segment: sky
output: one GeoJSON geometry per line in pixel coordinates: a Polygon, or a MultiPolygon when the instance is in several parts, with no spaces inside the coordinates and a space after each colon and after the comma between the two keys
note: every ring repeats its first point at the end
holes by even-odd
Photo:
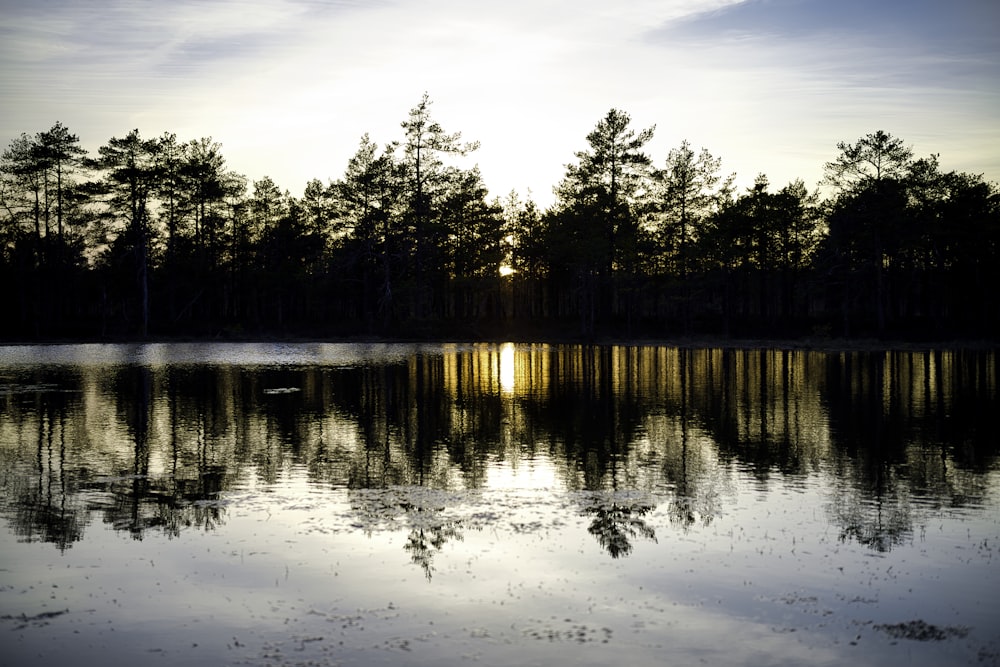
{"type": "Polygon", "coordinates": [[[735,172],[741,189],[763,172],[777,188],[799,177],[812,189],[822,178],[823,163],[837,158],[837,144],[883,129],[912,147],[917,157],[938,153],[943,169],[976,173],[1000,182],[1000,2],[993,0],[325,0],[0,0],[0,140],[4,148],[23,131],[34,135],[61,120],[89,151],[136,128],[146,138],[173,131],[182,140],[210,137],[220,143],[229,168],[256,180],[266,175],[297,197],[313,177],[325,182],[341,178],[364,133],[380,144],[403,139],[401,124],[426,91],[433,116],[443,127],[481,145],[463,164],[478,164],[492,197],[515,191],[544,207],[590,131],[612,107],[629,113],[635,128],[657,127],[647,150],[656,167],[684,140],[721,158],[724,173],[735,172]]]}

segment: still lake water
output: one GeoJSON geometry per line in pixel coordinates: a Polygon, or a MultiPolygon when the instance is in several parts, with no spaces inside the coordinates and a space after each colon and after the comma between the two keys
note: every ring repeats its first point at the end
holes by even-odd
{"type": "Polygon", "coordinates": [[[835,352],[544,345],[170,344],[0,347],[0,664],[5,665],[627,665],[992,665],[1000,663],[1000,477],[996,352],[835,352]]]}

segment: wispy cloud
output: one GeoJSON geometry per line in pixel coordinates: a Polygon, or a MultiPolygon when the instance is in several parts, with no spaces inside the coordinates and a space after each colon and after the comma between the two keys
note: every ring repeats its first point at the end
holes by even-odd
{"type": "Polygon", "coordinates": [[[7,93],[0,100],[0,140],[62,120],[93,147],[136,126],[148,135],[170,130],[185,138],[211,135],[221,141],[232,166],[256,178],[268,173],[295,193],[312,177],[337,178],[364,131],[383,143],[400,137],[399,123],[425,90],[436,101],[434,112],[447,129],[483,142],[477,157],[494,192],[531,188],[542,203],[593,125],[612,105],[630,112],[637,126],[658,125],[651,149],[658,163],[682,138],[707,147],[746,180],[765,170],[778,182],[800,176],[813,183],[836,142],[881,127],[932,150],[968,161],[955,167],[1000,173],[998,120],[996,8],[981,0],[843,1],[797,0],[510,0],[504,3],[472,3],[460,0],[324,1],[320,0],[48,2],[6,2],[0,5],[0,81],[7,93]]]}

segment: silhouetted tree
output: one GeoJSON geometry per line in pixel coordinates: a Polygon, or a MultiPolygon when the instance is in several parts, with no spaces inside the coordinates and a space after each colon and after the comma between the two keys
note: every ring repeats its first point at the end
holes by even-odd
{"type": "Polygon", "coordinates": [[[649,168],[652,161],[642,148],[653,138],[655,126],[637,132],[630,128],[631,118],[627,113],[612,108],[587,136],[589,149],[575,153],[578,163],[566,165],[566,174],[555,190],[558,208],[583,210],[593,217],[596,251],[594,269],[609,276],[614,268],[634,259],[627,251],[633,249],[638,230],[638,220],[649,193],[649,168]]]}
{"type": "MultiPolygon", "coordinates": [[[[74,171],[81,163],[86,152],[79,144],[79,137],[71,133],[61,122],[57,122],[51,129],[37,135],[37,152],[40,160],[47,172],[51,173],[56,191],[55,206],[58,238],[62,244],[64,231],[64,195],[68,180],[74,171]]],[[[49,179],[47,175],[46,180],[46,192],[48,196],[49,179]]],[[[52,207],[47,204],[46,211],[52,207]]]]}
{"type": "Polygon", "coordinates": [[[44,207],[46,236],[49,232],[49,219],[51,211],[55,208],[57,238],[61,246],[63,240],[63,202],[68,179],[80,164],[86,152],[80,145],[80,139],[69,131],[62,123],[57,122],[52,128],[36,135],[33,148],[36,163],[42,170],[42,183],[45,199],[44,207]]]}
{"type": "Polygon", "coordinates": [[[158,182],[160,169],[158,162],[160,143],[156,140],[146,140],[141,138],[138,130],[133,130],[123,138],[112,138],[99,149],[98,167],[104,171],[104,180],[109,196],[110,213],[121,228],[110,242],[108,261],[114,266],[127,256],[131,258],[124,275],[132,274],[138,313],[137,331],[142,338],[147,337],[150,313],[149,296],[149,267],[151,235],[150,199],[158,182]]]}
{"type": "Polygon", "coordinates": [[[159,214],[166,231],[164,264],[168,271],[177,271],[176,258],[180,233],[188,202],[182,172],[186,157],[186,146],[179,143],[176,134],[165,132],[159,139],[159,154],[160,172],[155,191],[161,203],[159,214]]]}
{"type": "Polygon", "coordinates": [[[863,137],[853,144],[840,142],[836,145],[841,155],[824,166],[824,182],[836,188],[837,196],[829,221],[834,265],[832,269],[841,283],[845,333],[850,333],[849,314],[857,289],[853,275],[858,274],[865,280],[870,278],[877,332],[884,335],[886,326],[887,292],[885,265],[893,250],[892,245],[898,237],[907,201],[904,180],[910,167],[913,153],[901,140],[881,130],[863,137]]]}
{"type": "Polygon", "coordinates": [[[853,144],[842,141],[837,143],[837,148],[840,152],[837,158],[824,164],[824,182],[833,186],[841,192],[878,184],[894,179],[899,180],[906,176],[913,155],[912,149],[906,146],[903,141],[882,130],[863,136],[853,144]]]}
{"type": "Polygon", "coordinates": [[[641,150],[653,135],[655,126],[637,132],[630,128],[631,118],[627,113],[612,108],[587,136],[589,149],[575,153],[578,163],[566,165],[566,174],[555,190],[557,201],[553,215],[549,217],[551,264],[571,267],[575,290],[578,294],[582,333],[593,334],[599,311],[608,310],[608,296],[601,301],[601,284],[610,285],[614,271],[634,268],[641,229],[639,222],[648,198],[650,157],[641,150]]]}
{"type": "MultiPolygon", "coordinates": [[[[3,174],[4,194],[3,205],[7,215],[6,222],[13,230],[23,225],[30,225],[33,230],[33,239],[34,267],[39,266],[42,262],[42,246],[45,235],[42,230],[44,203],[44,163],[39,158],[35,139],[23,132],[19,137],[12,141],[0,157],[0,168],[3,174]]],[[[21,234],[15,233],[11,235],[16,237],[21,234]]]]}
{"type": "Polygon", "coordinates": [[[83,230],[87,221],[83,192],[75,177],[81,173],[85,151],[78,145],[80,140],[59,122],[50,129],[31,136],[24,134],[12,141],[0,157],[0,213],[2,217],[4,266],[10,273],[5,277],[14,281],[17,287],[8,297],[18,301],[7,306],[8,317],[37,335],[56,322],[69,319],[81,303],[81,294],[76,292],[84,262],[83,230]]]}
{"type": "Polygon", "coordinates": [[[932,319],[935,330],[944,333],[953,328],[989,338],[1000,329],[1000,300],[992,286],[1000,282],[1000,266],[997,261],[1000,251],[1000,189],[980,176],[956,172],[940,173],[935,157],[914,161],[907,179],[909,197],[908,228],[898,262],[908,293],[900,306],[905,308],[904,314],[932,319]]]}
{"type": "Polygon", "coordinates": [[[548,315],[546,292],[547,254],[545,227],[542,222],[542,213],[531,199],[524,201],[513,191],[495,204],[500,210],[503,218],[502,233],[504,252],[504,264],[512,273],[507,277],[512,289],[510,307],[506,315],[511,318],[523,320],[540,318],[548,315]]]}
{"type": "Polygon", "coordinates": [[[717,263],[723,274],[723,311],[726,330],[728,334],[732,315],[753,315],[762,325],[780,319],[786,327],[795,306],[805,307],[805,299],[795,297],[803,272],[808,268],[820,236],[820,220],[817,210],[817,194],[810,195],[801,181],[796,181],[776,192],[770,192],[767,177],[762,174],[757,177],[754,185],[712,217],[700,242],[703,247],[702,254],[717,263]]]}
{"type": "Polygon", "coordinates": [[[202,138],[188,142],[182,173],[190,201],[193,218],[193,230],[195,247],[202,256],[205,268],[210,271],[218,269],[222,247],[224,218],[218,210],[224,196],[225,163],[221,151],[221,146],[210,138],[202,138]]]}
{"type": "Polygon", "coordinates": [[[403,192],[402,167],[393,159],[394,145],[387,146],[380,154],[378,145],[365,133],[356,152],[349,161],[344,176],[332,186],[335,202],[344,236],[339,242],[341,253],[340,267],[351,273],[360,273],[363,318],[369,329],[374,325],[376,312],[380,314],[383,328],[388,327],[394,313],[394,291],[400,280],[403,224],[400,219],[403,192]]]}
{"type": "Polygon", "coordinates": [[[735,173],[724,179],[720,176],[721,159],[713,157],[706,148],[696,154],[685,139],[680,146],[670,151],[664,168],[656,172],[657,188],[657,214],[655,218],[655,229],[662,248],[665,271],[681,280],[681,310],[679,314],[685,330],[690,331],[692,324],[692,303],[694,292],[689,276],[696,266],[693,251],[711,215],[717,212],[730,199],[735,173]]]}
{"type": "Polygon", "coordinates": [[[310,233],[324,239],[328,238],[333,233],[341,231],[330,228],[334,220],[332,194],[333,188],[324,187],[320,180],[313,178],[306,185],[299,203],[302,210],[303,220],[309,229],[310,233]]]}
{"type": "Polygon", "coordinates": [[[456,171],[450,179],[440,205],[440,221],[443,232],[442,267],[448,271],[448,291],[444,296],[443,313],[447,318],[457,318],[461,321],[476,321],[484,318],[493,319],[499,314],[499,269],[505,253],[501,210],[487,201],[487,191],[478,169],[456,171]]]}
{"type": "Polygon", "coordinates": [[[415,285],[413,291],[412,313],[421,318],[428,315],[432,295],[425,274],[429,267],[436,265],[435,251],[439,250],[446,235],[438,224],[440,200],[446,191],[446,185],[456,172],[447,170],[442,160],[444,154],[463,156],[479,148],[478,142],[461,143],[461,133],[448,134],[431,116],[429,96],[425,93],[417,106],[410,110],[408,119],[401,124],[405,134],[401,147],[407,195],[409,202],[408,220],[412,235],[415,285]]]}
{"type": "Polygon", "coordinates": [[[289,266],[289,254],[294,254],[293,249],[283,247],[283,243],[290,241],[287,234],[292,231],[284,223],[290,219],[290,196],[282,191],[269,176],[253,182],[253,191],[249,204],[249,242],[255,251],[254,268],[259,271],[253,279],[256,295],[262,315],[266,313],[268,317],[274,317],[279,326],[283,325],[285,317],[289,272],[295,272],[298,267],[289,266]]]}
{"type": "Polygon", "coordinates": [[[658,231],[668,259],[667,267],[685,280],[692,267],[691,249],[708,217],[730,198],[734,174],[724,179],[720,176],[721,159],[713,157],[705,148],[696,154],[687,141],[683,141],[681,145],[669,152],[664,169],[658,171],[656,175],[658,183],[658,231]]]}

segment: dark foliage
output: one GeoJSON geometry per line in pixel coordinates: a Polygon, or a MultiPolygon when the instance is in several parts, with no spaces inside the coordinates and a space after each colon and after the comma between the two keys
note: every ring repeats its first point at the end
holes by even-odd
{"type": "Polygon", "coordinates": [[[310,181],[296,198],[267,178],[252,183],[227,169],[220,146],[208,137],[183,143],[172,134],[144,140],[137,130],[110,140],[90,159],[63,125],[12,140],[0,160],[0,275],[12,289],[3,291],[0,339],[299,336],[324,337],[363,335],[481,338],[713,335],[791,337],[995,338],[1000,326],[1000,190],[980,176],[940,170],[936,156],[919,159],[899,140],[882,131],[837,146],[840,154],[826,166],[827,199],[797,181],[775,191],[762,174],[746,192],[735,193],[717,158],[684,143],[670,152],[661,170],[643,150],[655,129],[632,130],[628,114],[613,109],[600,121],[556,188],[557,202],[546,212],[512,194],[491,200],[477,168],[459,166],[477,146],[443,130],[433,119],[427,96],[408,115],[401,142],[380,146],[365,135],[339,182],[310,181]]]}

